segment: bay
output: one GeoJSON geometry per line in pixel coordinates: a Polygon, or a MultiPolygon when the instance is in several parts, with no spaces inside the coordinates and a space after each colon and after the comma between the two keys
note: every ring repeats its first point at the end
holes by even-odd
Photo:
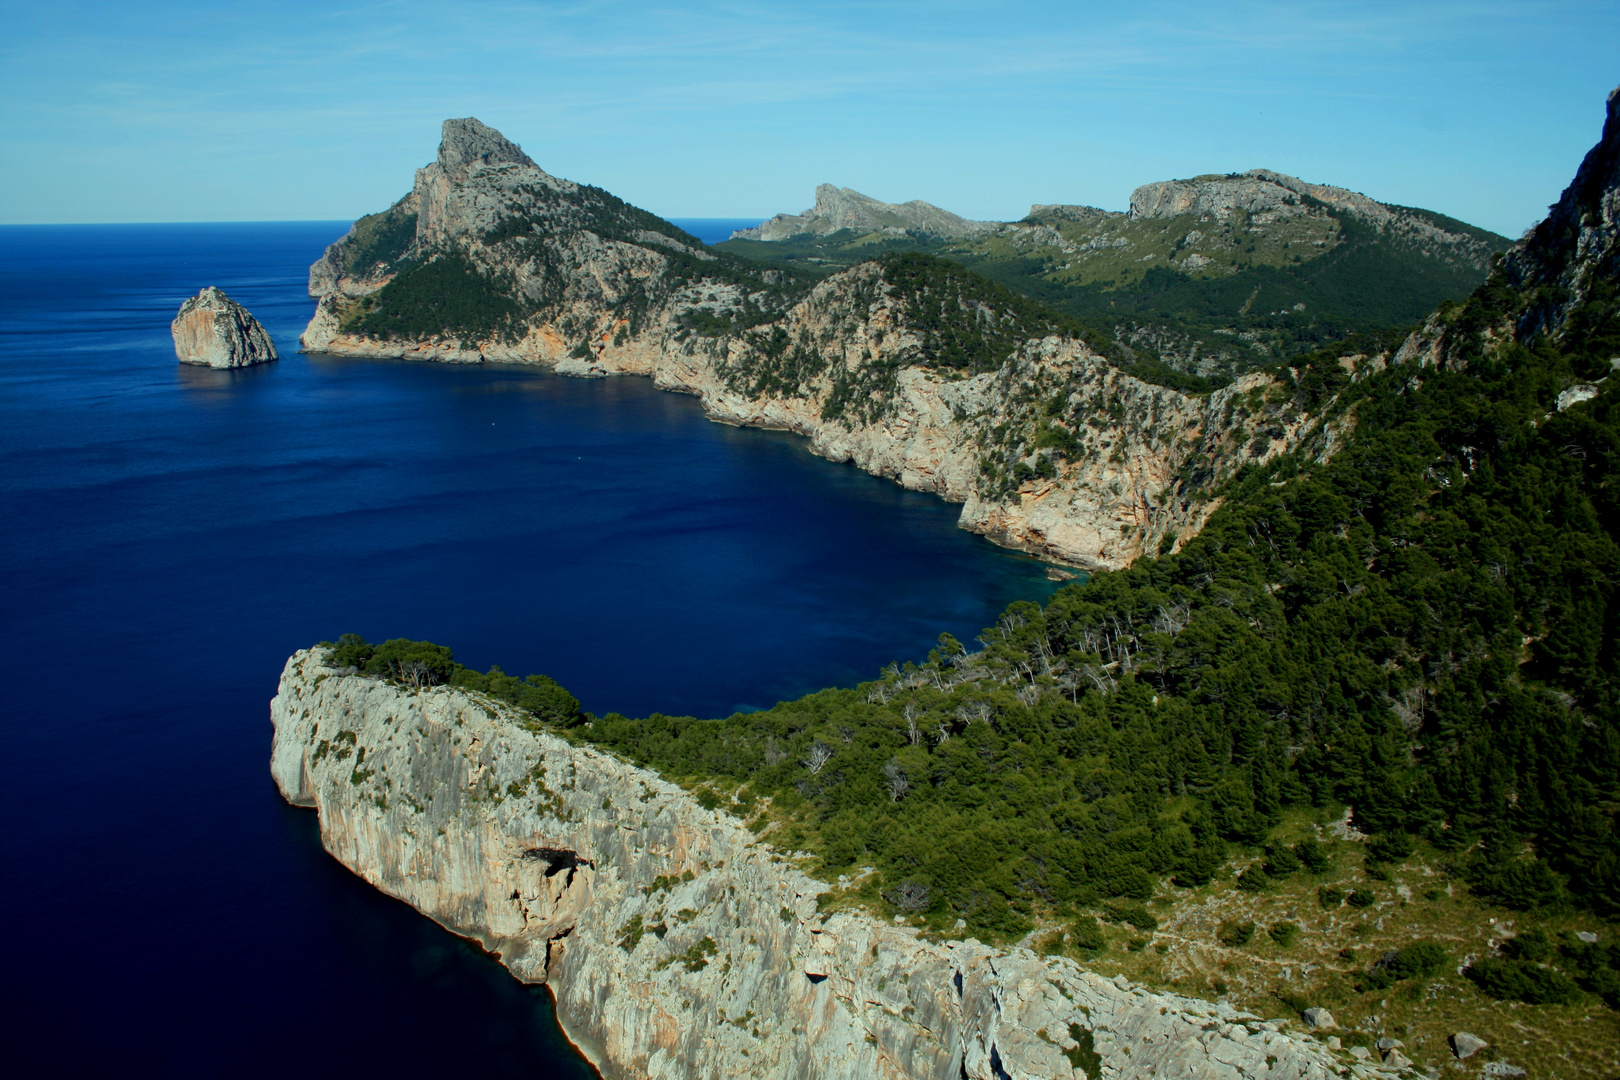
{"type": "Polygon", "coordinates": [[[942,630],[968,641],[1010,601],[1049,595],[1042,566],[954,528],[958,508],[814,457],[796,437],[713,425],[693,399],[656,391],[646,379],[570,380],[527,368],[348,360],[298,355],[296,339],[311,311],[305,268],[348,223],[0,227],[0,621],[9,658],[0,711],[7,973],[4,1010],[22,1074],[99,1069],[168,1076],[275,1073],[579,1077],[591,1074],[557,1029],[548,998],[414,912],[357,880],[321,851],[313,813],[284,805],[268,776],[268,702],[288,653],[343,632],[437,640],[470,665],[553,675],[596,713],[720,715],[871,677],[888,661],[922,657],[942,630]],[[181,299],[213,283],[263,320],[283,354],[279,363],[234,373],[176,364],[167,325],[181,299]]]}

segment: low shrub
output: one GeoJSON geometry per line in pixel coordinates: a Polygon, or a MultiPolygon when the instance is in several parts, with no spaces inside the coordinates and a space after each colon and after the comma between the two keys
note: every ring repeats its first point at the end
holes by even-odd
{"type": "Polygon", "coordinates": [[[1475,962],[1463,972],[1482,992],[1498,1000],[1522,1001],[1531,1004],[1572,1004],[1580,999],[1580,989],[1573,980],[1556,970],[1525,961],[1506,959],[1486,959],[1475,962]]]}
{"type": "Polygon", "coordinates": [[[1291,921],[1282,921],[1273,925],[1268,931],[1269,937],[1279,946],[1285,948],[1292,946],[1301,936],[1301,929],[1298,924],[1291,921]]]}
{"type": "Polygon", "coordinates": [[[1250,943],[1256,931],[1256,925],[1253,921],[1239,922],[1234,920],[1221,923],[1218,929],[1217,936],[1220,943],[1232,948],[1240,948],[1250,943]]]}
{"type": "Polygon", "coordinates": [[[1078,949],[1090,952],[1099,952],[1106,949],[1106,939],[1101,925],[1094,916],[1082,916],[1075,921],[1071,930],[1070,938],[1073,945],[1078,949]]]}
{"type": "Polygon", "coordinates": [[[1313,873],[1320,873],[1329,869],[1333,861],[1328,848],[1313,838],[1308,838],[1293,846],[1293,854],[1306,869],[1313,873]]]}

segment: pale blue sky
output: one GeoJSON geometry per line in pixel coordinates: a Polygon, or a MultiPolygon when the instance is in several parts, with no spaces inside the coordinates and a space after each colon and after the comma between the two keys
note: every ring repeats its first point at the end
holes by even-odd
{"type": "Polygon", "coordinates": [[[1606,93],[1620,81],[1620,3],[1608,2],[1130,3],[778,3],[488,2],[106,3],[0,1],[0,222],[346,219],[382,208],[410,188],[412,170],[433,158],[441,119],[473,114],[521,144],[548,172],[601,186],[664,216],[761,216],[808,207],[814,185],[827,180],[892,202],[920,197],[973,218],[1016,219],[1034,202],[1078,202],[1123,210],[1132,187],[1153,180],[1262,166],[1362,191],[1381,200],[1428,207],[1515,236],[1545,213],[1600,130],[1606,93]]]}

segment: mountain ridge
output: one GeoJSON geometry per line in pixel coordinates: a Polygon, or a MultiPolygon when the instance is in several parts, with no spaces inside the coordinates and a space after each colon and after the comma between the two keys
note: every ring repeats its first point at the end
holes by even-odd
{"type": "Polygon", "coordinates": [[[880,231],[894,236],[912,231],[942,237],[961,237],[993,228],[995,223],[972,221],[921,200],[914,200],[899,204],[884,203],[849,188],[839,188],[831,184],[821,184],[816,187],[814,207],[797,215],[777,214],[759,226],[735,231],[730,238],[775,241],[806,234],[821,236],[847,229],[858,231],[880,231]]]}
{"type": "Polygon", "coordinates": [[[804,231],[767,240],[736,237],[718,247],[763,261],[823,273],[879,253],[918,250],[952,259],[1089,326],[1094,347],[1108,342],[1149,365],[1206,377],[1226,377],[1356,336],[1399,336],[1446,298],[1460,299],[1487,276],[1494,254],[1510,245],[1508,239],[1434,212],[1378,202],[1356,192],[1260,169],[1145,184],[1134,190],[1127,212],[1060,204],[1036,204],[1021,221],[994,224],[968,237],[951,238],[916,230],[804,231]]]}
{"type": "Polygon", "coordinates": [[[1286,399],[1263,400],[1274,377],[1252,373],[1210,397],[1156,384],[1080,339],[1084,330],[961,268],[916,254],[863,264],[824,279],[744,261],[596,188],[549,176],[499,134],[472,120],[447,121],[440,159],[418,171],[412,192],[383,213],[362,219],[311,267],[310,290],[320,301],[301,342],[308,351],[474,363],[487,360],[540,364],[567,375],[650,374],[662,388],[697,394],[710,416],[723,422],[786,429],[808,436],[816,452],[963,504],[961,526],[1051,560],[1090,568],[1117,566],[1194,534],[1211,508],[1212,487],[1236,470],[1314,438],[1328,453],[1338,435],[1286,399]]]}

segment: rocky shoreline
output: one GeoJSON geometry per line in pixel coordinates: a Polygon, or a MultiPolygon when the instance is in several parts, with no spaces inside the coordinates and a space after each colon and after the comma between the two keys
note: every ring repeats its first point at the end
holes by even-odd
{"type": "Polygon", "coordinates": [[[1395,1076],[1390,1067],[1344,1058],[1314,1035],[1215,1004],[1104,979],[1072,961],[968,940],[930,942],[914,928],[853,911],[819,912],[817,898],[826,888],[722,811],[706,809],[681,788],[613,756],[541,729],[526,715],[479,695],[443,687],[417,691],[326,666],[326,651],[300,650],[287,662],[273,703],[272,774],[287,801],[317,810],[324,848],[359,876],[489,950],[520,980],[549,986],[564,1030],[606,1077],[682,1078],[741,1073],[793,1078],[1138,1078],[1193,1075],[1228,1080],[1395,1076]]]}
{"type": "MultiPolygon", "coordinates": [[[[1197,533],[1219,504],[1212,490],[1245,464],[1261,464],[1308,441],[1323,457],[1341,444],[1343,432],[1288,402],[1265,399],[1278,380],[1266,373],[1249,374],[1207,397],[1187,394],[1129,376],[1075,339],[1055,337],[1029,341],[1002,370],[960,379],[916,364],[900,367],[886,415],[873,424],[826,418],[823,410],[834,387],[830,375],[792,395],[753,395],[740,391],[726,371],[750,360],[748,343],[678,336],[676,311],[665,325],[636,338],[616,341],[610,327],[587,357],[572,355],[567,339],[547,325],[514,342],[382,341],[340,332],[332,306],[322,304],[302,339],[306,351],[344,357],[536,365],[568,377],[645,376],[661,389],[697,396],[710,419],[720,423],[792,432],[810,439],[811,452],[962,505],[958,526],[1054,563],[1090,570],[1123,568],[1145,554],[1174,549],[1197,533]],[[980,466],[991,429],[1028,423],[1031,399],[1062,395],[1075,413],[1089,417],[1093,454],[1068,463],[1051,477],[1031,479],[1004,496],[984,493],[980,466]]],[[[896,333],[881,306],[860,314],[853,328],[828,313],[851,290],[850,277],[872,271],[858,267],[824,283],[783,319],[789,334],[828,342],[829,365],[859,363],[859,352],[900,352],[915,344],[902,329],[896,333]]]]}
{"type": "Polygon", "coordinates": [[[1011,295],[990,301],[965,294],[925,300],[886,279],[882,263],[862,263],[798,292],[781,285],[779,271],[725,260],[682,241],[680,231],[599,191],[551,176],[493,129],[468,119],[446,121],[438,159],[418,172],[412,192],[384,213],[361,220],[310,268],[309,292],[320,302],[300,341],[305,351],[339,356],[533,364],[570,376],[643,375],[664,389],[694,394],[717,422],[791,431],[809,438],[815,453],[963,505],[960,526],[1049,561],[1091,570],[1122,568],[1145,554],[1171,550],[1199,531],[1215,507],[1214,491],[1238,469],[1305,446],[1320,456],[1333,452],[1343,434],[1321,420],[1331,401],[1309,414],[1273,374],[1250,373],[1211,395],[1191,395],[1129,376],[1075,337],[1025,336],[993,366],[939,362],[939,320],[956,321],[949,333],[1003,335],[1028,321],[1011,295]],[[535,310],[488,333],[394,333],[367,321],[395,277],[449,258],[483,276],[469,290],[504,288],[535,310]]]}

